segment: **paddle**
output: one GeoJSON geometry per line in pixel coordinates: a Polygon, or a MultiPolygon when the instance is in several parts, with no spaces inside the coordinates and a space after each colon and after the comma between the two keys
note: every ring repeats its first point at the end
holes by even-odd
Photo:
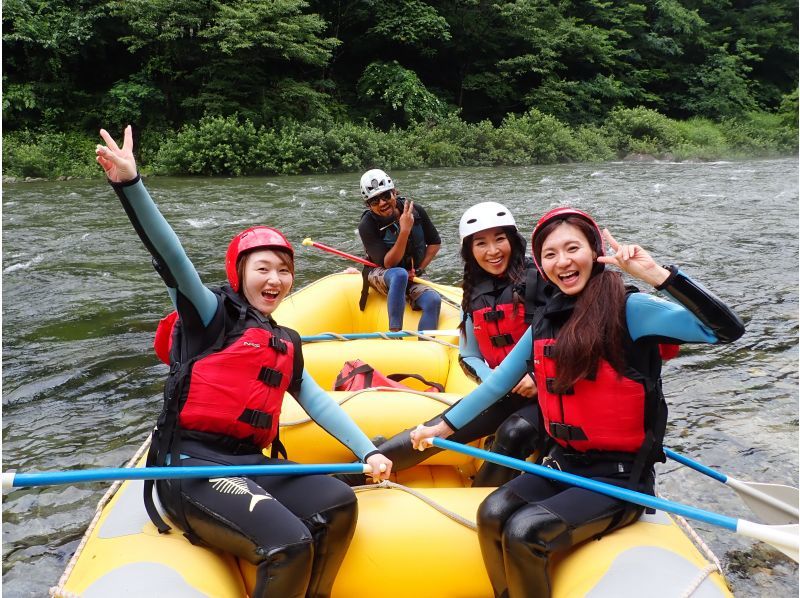
{"type": "Polygon", "coordinates": [[[800,561],[800,537],[798,525],[766,525],[734,518],[659,498],[546,467],[432,436],[425,441],[435,447],[451,450],[559,482],[576,486],[639,505],[654,508],[719,526],[739,534],[768,543],[796,561],[800,561]]]}
{"type": "Polygon", "coordinates": [[[371,465],[358,463],[341,463],[339,464],[294,464],[167,467],[123,468],[102,468],[82,470],[29,473],[18,473],[12,470],[2,474],[2,489],[7,490],[13,488],[101,481],[134,480],[148,480],[225,477],[251,475],[264,475],[268,476],[349,473],[372,473],[371,465]]]}
{"type": "Polygon", "coordinates": [[[301,336],[302,342],[315,342],[326,341],[367,339],[378,338],[387,338],[391,339],[407,337],[419,337],[420,335],[433,337],[438,336],[458,336],[461,332],[456,329],[450,330],[438,330],[408,331],[382,332],[358,333],[352,333],[342,334],[330,332],[326,332],[315,335],[301,336]]]}
{"type": "Polygon", "coordinates": [[[672,459],[725,484],[735,491],[754,513],[768,524],[786,524],[797,523],[799,514],[798,505],[800,501],[800,493],[797,488],[785,485],[750,482],[745,482],[718,472],[702,464],[664,447],[665,454],[672,459]]]}
{"type": "MultiPolygon", "coordinates": [[[[309,238],[305,238],[301,243],[305,246],[310,246],[325,251],[370,267],[379,267],[378,265],[370,261],[348,253],[339,250],[324,244],[316,242],[309,238]]],[[[415,277],[411,281],[430,287],[438,292],[444,301],[455,307],[460,308],[460,305],[445,295],[445,293],[452,293],[454,289],[446,289],[442,286],[427,280],[415,277]]]]}

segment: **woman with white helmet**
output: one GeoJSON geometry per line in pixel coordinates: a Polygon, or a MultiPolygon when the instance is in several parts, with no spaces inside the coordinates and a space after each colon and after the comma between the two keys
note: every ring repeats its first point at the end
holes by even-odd
{"type": "Polygon", "coordinates": [[[440,236],[425,210],[414,202],[398,196],[397,189],[391,177],[381,169],[371,169],[363,174],[360,181],[361,194],[366,208],[359,223],[358,230],[367,255],[379,267],[364,267],[364,284],[360,306],[363,311],[370,286],[387,297],[389,329],[395,331],[402,330],[406,299],[414,309],[422,311],[417,330],[437,329],[442,298],[429,287],[412,281],[415,276],[420,276],[441,248],[440,236]]]}
{"type": "MultiPolygon", "coordinates": [[[[198,466],[211,465],[251,465],[277,463],[278,428],[283,392],[290,392],[315,421],[373,467],[375,480],[388,478],[392,465],[305,371],[299,334],[278,324],[270,317],[290,291],[294,278],[294,251],[281,231],[265,226],[250,227],[232,238],[226,256],[227,285],[213,289],[205,287],[175,234],[142,184],[133,155],[132,129],[127,126],[121,149],[104,129],[99,131],[107,146],[97,145],[96,155],[167,288],[178,314],[169,360],[171,365],[165,388],[163,409],[153,433],[148,465],[198,466]],[[262,451],[272,444],[271,459],[262,451]]],[[[166,480],[155,483],[158,496],[171,520],[193,542],[229,552],[256,565],[254,597],[328,597],[356,526],[357,506],[353,490],[327,475],[304,476],[248,476],[212,479],[166,480]]],[[[145,484],[145,507],[160,533],[170,530],[154,506],[151,482],[145,484]]]]}
{"type": "MultiPolygon", "coordinates": [[[[495,202],[483,202],[468,209],[460,219],[461,254],[464,264],[462,314],[459,361],[467,374],[480,383],[496,368],[528,328],[530,322],[525,312],[542,303],[545,284],[525,254],[525,242],[518,232],[513,215],[505,206],[495,202]]],[[[494,434],[491,450],[506,455],[525,459],[540,447],[539,416],[536,386],[530,374],[524,373],[513,388],[470,425],[459,430],[452,438],[465,443],[494,434]]],[[[395,471],[411,467],[439,451],[435,448],[422,453],[413,449],[408,431],[403,431],[378,446],[380,451],[392,460],[395,471]]],[[[511,469],[485,462],[473,480],[473,486],[500,486],[517,474],[511,469]]],[[[447,420],[446,411],[425,424],[434,425],[447,420]]],[[[347,476],[342,478],[357,484],[357,476],[347,476]]]]}

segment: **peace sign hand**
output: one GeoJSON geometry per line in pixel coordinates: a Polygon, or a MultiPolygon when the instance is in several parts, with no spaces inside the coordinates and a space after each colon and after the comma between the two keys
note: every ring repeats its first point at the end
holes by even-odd
{"type": "Polygon", "coordinates": [[[402,231],[410,231],[414,224],[413,205],[413,201],[409,200],[404,203],[404,208],[399,218],[399,226],[402,231]]]}
{"type": "Polygon", "coordinates": [[[670,274],[669,270],[657,264],[647,251],[638,245],[628,244],[619,244],[608,229],[603,229],[603,236],[614,252],[614,256],[598,256],[597,261],[604,264],[614,265],[630,275],[656,287],[662,284],[670,274]]]}
{"type": "Polygon", "coordinates": [[[134,179],[137,175],[137,169],[132,150],[133,146],[132,129],[129,124],[124,131],[123,145],[121,149],[105,129],[100,129],[100,134],[107,146],[97,144],[96,149],[96,160],[104,170],[109,180],[116,183],[123,183],[134,179]]]}

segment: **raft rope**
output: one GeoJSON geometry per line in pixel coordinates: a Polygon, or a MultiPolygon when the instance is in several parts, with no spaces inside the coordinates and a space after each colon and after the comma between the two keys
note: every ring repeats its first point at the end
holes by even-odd
{"type": "MultiPolygon", "coordinates": [[[[406,330],[402,330],[398,332],[402,332],[411,336],[443,345],[449,348],[458,348],[458,346],[431,336],[423,334],[417,331],[406,330]]],[[[349,338],[339,333],[331,332],[321,332],[315,334],[315,336],[328,335],[334,340],[341,341],[364,340],[349,338]]],[[[376,332],[375,335],[380,338],[386,340],[402,340],[401,338],[388,336],[388,334],[383,332],[376,332]]],[[[314,342],[321,342],[319,341],[311,341],[314,342]]]]}
{"type": "Polygon", "coordinates": [[[718,558],[689,523],[686,519],[679,515],[673,514],[671,516],[676,522],[687,534],[694,544],[710,562],[703,569],[699,571],[697,577],[682,595],[681,598],[690,598],[699,588],[705,580],[713,573],[718,572],[726,585],[728,584],[723,571],[722,566],[718,558]]]}
{"type": "MultiPolygon", "coordinates": [[[[104,508],[125,481],[119,480],[111,485],[99,502],[96,508],[96,512],[85,533],[63,573],[56,586],[49,588],[49,596],[52,598],[80,598],[80,596],[72,592],[66,591],[63,587],[66,583],[76,564],[81,553],[89,539],[101,516],[104,508]]],[[[152,432],[148,432],[147,437],[144,442],[133,457],[123,466],[126,468],[131,468],[135,466],[145,452],[149,447],[152,432]]]]}
{"type": "MultiPolygon", "coordinates": [[[[456,401],[442,395],[447,393],[426,392],[409,389],[403,389],[392,387],[377,386],[379,387],[371,387],[359,390],[354,392],[350,395],[336,402],[340,406],[351,399],[361,394],[380,391],[399,392],[417,395],[433,399],[448,406],[452,406],[456,401]]],[[[280,427],[286,427],[298,425],[310,422],[314,420],[309,416],[301,419],[285,422],[281,421],[279,424],[280,427]]]]}
{"type": "Polygon", "coordinates": [[[454,521],[474,531],[478,530],[475,522],[468,519],[457,513],[446,508],[421,492],[407,486],[386,480],[374,484],[370,484],[352,487],[355,493],[380,489],[390,489],[404,491],[419,499],[423,502],[454,521]]]}

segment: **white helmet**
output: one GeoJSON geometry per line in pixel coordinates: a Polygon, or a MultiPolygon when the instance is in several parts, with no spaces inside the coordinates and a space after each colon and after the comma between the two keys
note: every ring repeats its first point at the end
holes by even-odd
{"type": "Polygon", "coordinates": [[[371,169],[363,174],[360,181],[361,194],[364,200],[368,200],[377,195],[395,188],[393,181],[383,170],[377,169],[371,169]]]}
{"type": "Polygon", "coordinates": [[[464,213],[460,220],[459,227],[459,233],[462,245],[465,237],[481,231],[497,227],[511,226],[516,229],[516,225],[514,217],[506,207],[499,203],[495,202],[482,202],[471,207],[464,213]]]}

